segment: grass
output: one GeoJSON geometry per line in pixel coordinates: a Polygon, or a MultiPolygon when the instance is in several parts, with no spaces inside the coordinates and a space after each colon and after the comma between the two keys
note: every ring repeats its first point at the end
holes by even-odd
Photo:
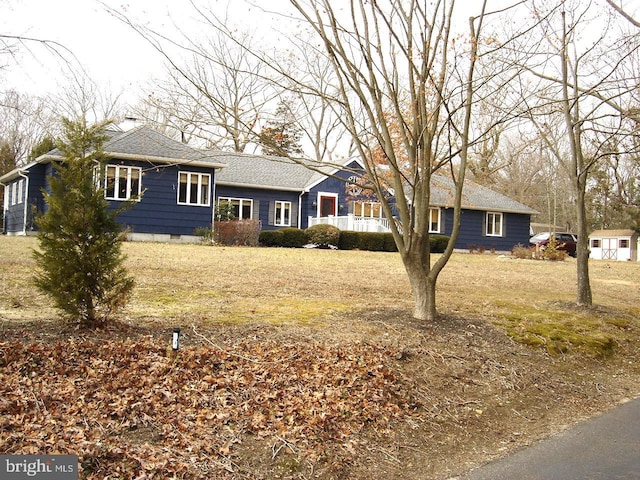
{"type": "Polygon", "coordinates": [[[47,297],[36,292],[32,285],[34,264],[30,251],[38,245],[34,238],[0,237],[0,357],[5,389],[0,400],[0,415],[10,427],[3,429],[5,452],[40,452],[46,443],[82,453],[84,478],[140,478],[150,465],[140,458],[170,459],[169,467],[182,468],[183,478],[231,478],[439,479],[453,477],[638,395],[640,263],[591,262],[594,309],[575,308],[575,260],[552,262],[517,260],[490,254],[454,254],[438,282],[439,322],[427,325],[410,317],[414,301],[398,254],[350,251],[215,247],[200,245],[126,243],[127,265],[137,282],[134,297],[116,326],[91,333],[60,323],[47,297]],[[347,399],[360,407],[378,408],[387,394],[399,400],[387,413],[343,416],[347,399]],[[173,326],[183,327],[180,353],[169,350],[173,326]],[[294,405],[299,417],[279,416],[280,408],[294,405]],[[304,433],[315,424],[323,438],[304,433]],[[291,437],[282,431],[283,426],[301,435],[291,437]],[[319,421],[331,422],[333,430],[326,430],[319,421]],[[237,419],[225,420],[233,407],[237,419]],[[261,424],[262,436],[251,429],[261,424]],[[123,464],[134,469],[123,474],[123,464]],[[61,375],[64,364],[72,369],[61,375]]]}
{"type": "MultiPolygon", "coordinates": [[[[134,297],[125,314],[135,321],[187,322],[191,319],[214,323],[267,322],[273,324],[319,324],[333,316],[391,308],[411,311],[412,301],[408,281],[398,254],[391,253],[317,250],[216,247],[188,244],[128,243],[124,245],[128,266],[137,283],[134,297]]],[[[571,303],[576,296],[575,259],[558,262],[520,260],[488,254],[481,255],[455,254],[439,279],[438,308],[441,315],[488,319],[518,342],[542,347],[553,353],[563,353],[577,349],[596,356],[610,354],[637,322],[640,309],[636,302],[640,284],[640,263],[592,261],[590,270],[595,309],[575,309],[571,303]]],[[[34,238],[0,237],[0,273],[5,280],[1,287],[0,314],[3,319],[54,319],[56,314],[45,297],[34,291],[30,280],[34,266],[30,251],[38,245],[34,238]]]]}

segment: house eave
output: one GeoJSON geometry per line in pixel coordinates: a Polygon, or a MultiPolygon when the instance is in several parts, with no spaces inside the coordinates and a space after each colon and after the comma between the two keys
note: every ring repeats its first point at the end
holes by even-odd
{"type": "Polygon", "coordinates": [[[168,164],[185,165],[206,168],[224,168],[227,164],[186,159],[181,159],[143,155],[121,153],[104,151],[104,156],[114,159],[119,159],[137,161],[142,161],[168,164]]]}
{"type": "MultiPolygon", "coordinates": [[[[133,154],[105,151],[102,155],[111,159],[116,159],[151,162],[155,163],[183,165],[190,165],[195,167],[210,168],[222,168],[226,167],[226,164],[215,162],[186,159],[133,154]]],[[[64,160],[64,156],[45,154],[37,158],[36,163],[42,163],[53,160],[58,161],[64,160]]]]}
{"type": "MultiPolygon", "coordinates": [[[[461,209],[465,210],[469,210],[491,212],[503,213],[518,214],[523,214],[534,215],[540,213],[532,209],[530,210],[525,210],[498,208],[491,207],[473,206],[462,205],[461,209]]],[[[438,203],[431,204],[432,207],[447,208],[454,208],[452,204],[438,203]]]]}
{"type": "Polygon", "coordinates": [[[256,184],[233,182],[216,180],[216,186],[223,186],[243,188],[250,188],[263,190],[282,191],[304,193],[308,192],[308,189],[302,188],[280,186],[276,186],[256,184]]]}
{"type": "Polygon", "coordinates": [[[17,178],[28,173],[28,168],[26,168],[30,166],[20,167],[15,169],[11,171],[0,177],[0,184],[4,184],[17,178]]]}

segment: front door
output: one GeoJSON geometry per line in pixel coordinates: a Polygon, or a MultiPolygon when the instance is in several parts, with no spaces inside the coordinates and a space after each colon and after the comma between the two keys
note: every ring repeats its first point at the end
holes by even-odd
{"type": "Polygon", "coordinates": [[[319,202],[320,207],[319,216],[321,217],[336,216],[336,197],[332,196],[322,196],[321,194],[320,199],[320,204],[319,202]]]}

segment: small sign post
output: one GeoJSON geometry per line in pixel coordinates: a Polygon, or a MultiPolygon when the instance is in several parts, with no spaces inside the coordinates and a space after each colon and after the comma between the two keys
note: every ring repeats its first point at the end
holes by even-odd
{"type": "Polygon", "coordinates": [[[172,342],[172,350],[175,351],[179,350],[180,344],[180,335],[181,329],[178,327],[174,327],[173,331],[172,342]]]}

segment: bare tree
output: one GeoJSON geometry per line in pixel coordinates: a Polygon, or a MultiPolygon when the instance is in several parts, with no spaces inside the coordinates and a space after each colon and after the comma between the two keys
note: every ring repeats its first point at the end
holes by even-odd
{"type": "MultiPolygon", "coordinates": [[[[167,61],[168,79],[162,83],[153,87],[153,91],[135,111],[136,115],[150,121],[160,118],[162,122],[158,127],[170,133],[175,131],[182,141],[195,140],[209,148],[242,152],[255,140],[260,120],[268,106],[276,100],[281,90],[275,81],[264,73],[264,65],[256,61],[254,55],[246,53],[257,48],[251,35],[245,32],[237,33],[232,37],[220,31],[217,24],[209,25],[211,34],[206,41],[202,41],[178,30],[182,35],[179,39],[172,38],[147,26],[137,24],[120,12],[103,4],[106,11],[133,29],[152,45],[167,61]]],[[[215,16],[207,11],[199,9],[192,3],[206,28],[215,16]]]]}
{"type": "Polygon", "coordinates": [[[530,71],[544,82],[539,92],[539,103],[531,112],[531,117],[547,146],[567,172],[575,199],[576,223],[578,237],[577,258],[577,305],[592,306],[592,300],[588,263],[589,254],[588,231],[587,189],[591,174],[603,159],[615,153],[610,150],[611,140],[622,135],[621,121],[633,111],[630,104],[637,93],[637,86],[640,79],[633,67],[639,47],[638,42],[619,32],[619,25],[612,24],[612,19],[592,4],[576,1],[561,1],[535,5],[534,13],[541,17],[544,41],[540,42],[543,58],[530,71]],[[581,32],[600,32],[596,37],[586,38],[581,32]]]}
{"type": "Polygon", "coordinates": [[[48,108],[49,102],[41,98],[19,93],[15,91],[7,91],[0,99],[0,142],[4,145],[6,157],[13,159],[11,168],[26,162],[28,156],[35,144],[48,134],[51,134],[51,117],[48,108]]]}
{"type": "MultiPolygon", "coordinates": [[[[507,87],[518,73],[516,65],[496,61],[495,53],[505,44],[482,34],[487,15],[485,0],[472,9],[453,0],[433,2],[421,0],[367,2],[362,0],[304,2],[289,0],[298,21],[311,31],[303,41],[300,37],[290,40],[311,56],[320,56],[321,62],[309,62],[294,71],[276,54],[268,55],[236,38],[234,31],[212,11],[200,9],[191,2],[203,22],[231,40],[264,68],[258,75],[275,79],[303,98],[317,98],[320,104],[311,104],[307,110],[331,113],[348,133],[353,150],[365,165],[368,187],[376,194],[387,217],[398,219],[390,226],[410,281],[415,301],[414,317],[429,321],[436,320],[436,285],[438,277],[452,255],[460,229],[462,195],[471,146],[487,138],[502,120],[498,118],[483,124],[475,123],[473,114],[478,102],[507,87]],[[432,260],[429,238],[429,220],[432,176],[438,172],[450,177],[453,212],[453,230],[445,253],[432,260]],[[318,80],[317,65],[322,65],[331,83],[324,84],[318,80]],[[486,66],[478,76],[478,65],[486,66]],[[466,22],[462,16],[473,14],[466,22]]],[[[150,32],[119,16],[151,42],[194,88],[199,81],[171,57],[168,46],[206,56],[195,39],[186,39],[183,46],[157,32],[150,32]]],[[[504,111],[505,118],[512,118],[520,105],[517,100],[504,111]]],[[[316,142],[318,158],[324,156],[323,144],[316,142]]],[[[334,129],[332,121],[325,124],[334,129]]]]}
{"type": "Polygon", "coordinates": [[[308,47],[308,37],[314,33],[305,28],[293,38],[298,40],[293,42],[292,49],[288,51],[279,70],[287,72],[283,77],[287,91],[295,97],[295,110],[291,114],[296,118],[305,140],[304,144],[312,146],[310,156],[315,159],[330,163],[338,162],[338,156],[351,158],[354,153],[351,138],[345,129],[335,102],[338,82],[332,64],[324,53],[308,47]]]}
{"type": "Polygon", "coordinates": [[[64,86],[59,93],[51,98],[50,109],[57,119],[64,118],[87,121],[91,123],[98,123],[107,120],[117,121],[123,117],[124,107],[121,99],[122,93],[114,93],[106,86],[101,86],[82,72],[69,74],[64,86]]]}
{"type": "Polygon", "coordinates": [[[636,20],[631,14],[620,5],[612,0],[606,0],[609,5],[617,12],[621,15],[633,25],[638,28],[640,28],[640,21],[636,20]]]}
{"type": "Polygon", "coordinates": [[[313,29],[329,60],[338,83],[336,104],[358,152],[365,165],[370,185],[381,202],[387,217],[398,216],[398,221],[392,224],[392,231],[411,284],[415,303],[413,314],[416,318],[429,321],[436,320],[436,284],[439,275],[451,256],[459,233],[462,195],[470,148],[475,142],[489,134],[483,127],[472,123],[472,112],[479,99],[504,86],[514,74],[508,66],[500,65],[480,79],[476,64],[488,61],[489,53],[501,47],[481,36],[486,14],[486,2],[481,2],[470,19],[466,36],[455,31],[459,13],[453,1],[366,2],[355,0],[340,3],[340,7],[328,0],[306,2],[291,0],[292,4],[313,29]],[[439,171],[446,172],[454,184],[451,194],[454,211],[453,231],[445,252],[432,262],[429,244],[429,216],[432,176],[439,171]],[[394,205],[389,201],[388,191],[393,192],[394,205]],[[383,158],[383,166],[373,158],[383,158]]]}

